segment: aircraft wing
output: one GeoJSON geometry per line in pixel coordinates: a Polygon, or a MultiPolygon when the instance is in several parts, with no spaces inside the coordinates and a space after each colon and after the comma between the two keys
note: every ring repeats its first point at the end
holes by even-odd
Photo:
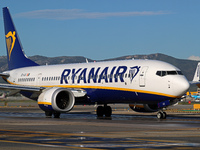
{"type": "MultiPolygon", "coordinates": [[[[21,92],[19,91],[24,91],[28,92],[37,93],[39,96],[40,92],[41,94],[43,90],[47,88],[46,87],[42,87],[30,86],[17,85],[7,84],[0,84],[0,90],[6,91],[10,91],[9,95],[16,95],[14,94],[21,92]]],[[[82,97],[86,95],[87,94],[86,91],[85,91],[82,89],[68,89],[73,93],[75,97],[82,97]]]]}
{"type": "Polygon", "coordinates": [[[37,93],[38,96],[41,92],[42,94],[42,90],[45,88],[41,87],[27,86],[18,85],[4,84],[0,84],[0,90],[5,91],[9,91],[9,94],[6,96],[11,96],[15,95],[20,92],[23,91],[35,93],[37,93]]]}
{"type": "Polygon", "coordinates": [[[0,90],[7,90],[5,91],[13,90],[26,91],[35,92],[39,92],[43,90],[44,89],[46,88],[41,87],[27,86],[18,85],[4,84],[0,84],[0,90]]]}
{"type": "Polygon", "coordinates": [[[200,81],[189,81],[190,84],[200,84],[200,81]]]}
{"type": "Polygon", "coordinates": [[[0,76],[4,77],[8,77],[11,76],[7,73],[0,73],[0,76]]]}

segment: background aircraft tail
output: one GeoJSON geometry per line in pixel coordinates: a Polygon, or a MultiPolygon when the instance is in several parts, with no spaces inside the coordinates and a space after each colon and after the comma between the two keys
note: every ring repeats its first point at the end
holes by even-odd
{"type": "Polygon", "coordinates": [[[196,70],[193,78],[193,82],[199,82],[200,80],[200,62],[199,62],[196,68],[196,70]]]}
{"type": "Polygon", "coordinates": [[[25,67],[34,66],[38,66],[38,64],[31,60],[27,58],[27,57],[24,52],[18,35],[16,30],[11,16],[8,8],[6,7],[3,8],[4,25],[5,31],[5,35],[7,51],[7,58],[9,71],[10,70],[25,67]]]}

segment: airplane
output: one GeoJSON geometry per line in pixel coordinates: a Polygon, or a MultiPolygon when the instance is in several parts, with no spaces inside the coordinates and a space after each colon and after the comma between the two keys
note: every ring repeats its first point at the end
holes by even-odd
{"type": "Polygon", "coordinates": [[[200,84],[200,61],[197,65],[197,66],[193,79],[190,83],[191,84],[196,84],[198,88],[197,91],[198,92],[189,92],[189,97],[191,97],[195,99],[196,100],[200,98],[200,90],[199,92],[200,84]]]}
{"type": "Polygon", "coordinates": [[[196,95],[191,95],[191,97],[195,99],[195,100],[200,99],[200,94],[194,94],[196,95]]]}
{"type": "Polygon", "coordinates": [[[196,84],[200,89],[200,61],[197,65],[194,76],[192,81],[190,81],[190,84],[196,84]]]}
{"type": "Polygon", "coordinates": [[[74,105],[82,104],[87,105],[98,105],[96,112],[98,117],[110,117],[112,114],[112,109],[108,104],[133,104],[131,105],[142,104],[144,107],[144,111],[158,111],[157,118],[166,119],[166,114],[162,109],[174,103],[176,103],[189,88],[190,84],[186,78],[178,68],[166,62],[154,60],[127,60],[115,61],[91,62],[71,64],[49,65],[41,66],[28,58],[25,54],[8,8],[4,6],[3,11],[5,34],[7,53],[8,70],[0,74],[0,75],[8,84],[0,84],[0,90],[10,91],[11,95],[14,94],[19,93],[37,102],[39,106],[45,113],[46,117],[60,118],[60,114],[68,112],[73,109],[74,105]]]}
{"type": "MultiPolygon", "coordinates": [[[[158,106],[164,109],[168,107],[166,106],[177,105],[179,101],[183,101],[181,100],[188,98],[186,97],[190,97],[195,98],[195,100],[200,98],[200,95],[198,90],[196,94],[196,92],[191,92],[189,91],[183,95],[182,96],[180,99],[178,99],[171,101],[165,101],[169,104],[165,104],[165,102],[162,102],[158,104],[158,106]],[[163,108],[162,106],[163,104],[163,108]]],[[[140,112],[156,112],[158,111],[157,107],[152,107],[154,106],[148,107],[151,105],[141,104],[129,104],[129,106],[133,111],[140,112]]],[[[197,65],[195,73],[192,81],[189,81],[189,85],[196,84],[196,86],[200,88],[200,61],[197,65]]],[[[163,114],[158,113],[157,115],[158,119],[161,115],[163,115],[162,117],[166,118],[166,113],[164,112],[162,112],[163,114]]]]}

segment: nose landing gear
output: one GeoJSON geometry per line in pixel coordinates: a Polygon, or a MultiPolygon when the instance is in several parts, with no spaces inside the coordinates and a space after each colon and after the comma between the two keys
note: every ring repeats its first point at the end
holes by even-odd
{"type": "Polygon", "coordinates": [[[166,119],[167,115],[166,112],[160,111],[157,113],[157,118],[160,119],[166,119]]]}

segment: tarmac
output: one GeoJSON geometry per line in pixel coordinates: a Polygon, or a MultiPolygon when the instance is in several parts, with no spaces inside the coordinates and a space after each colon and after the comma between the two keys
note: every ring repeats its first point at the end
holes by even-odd
{"type": "Polygon", "coordinates": [[[45,118],[44,112],[40,110],[36,103],[26,103],[18,102],[21,106],[11,103],[6,106],[0,103],[0,149],[12,150],[37,149],[41,150],[52,149],[73,149],[77,150],[81,149],[88,150],[117,149],[121,150],[142,149],[200,149],[200,111],[192,111],[192,105],[176,105],[175,107],[171,107],[166,111],[168,115],[167,119],[160,120],[156,118],[156,113],[138,113],[133,111],[128,108],[128,105],[110,105],[113,109],[113,114],[111,118],[97,118],[95,112],[96,108],[93,106],[76,106],[70,113],[62,114],[60,119],[54,118],[45,118]]]}

